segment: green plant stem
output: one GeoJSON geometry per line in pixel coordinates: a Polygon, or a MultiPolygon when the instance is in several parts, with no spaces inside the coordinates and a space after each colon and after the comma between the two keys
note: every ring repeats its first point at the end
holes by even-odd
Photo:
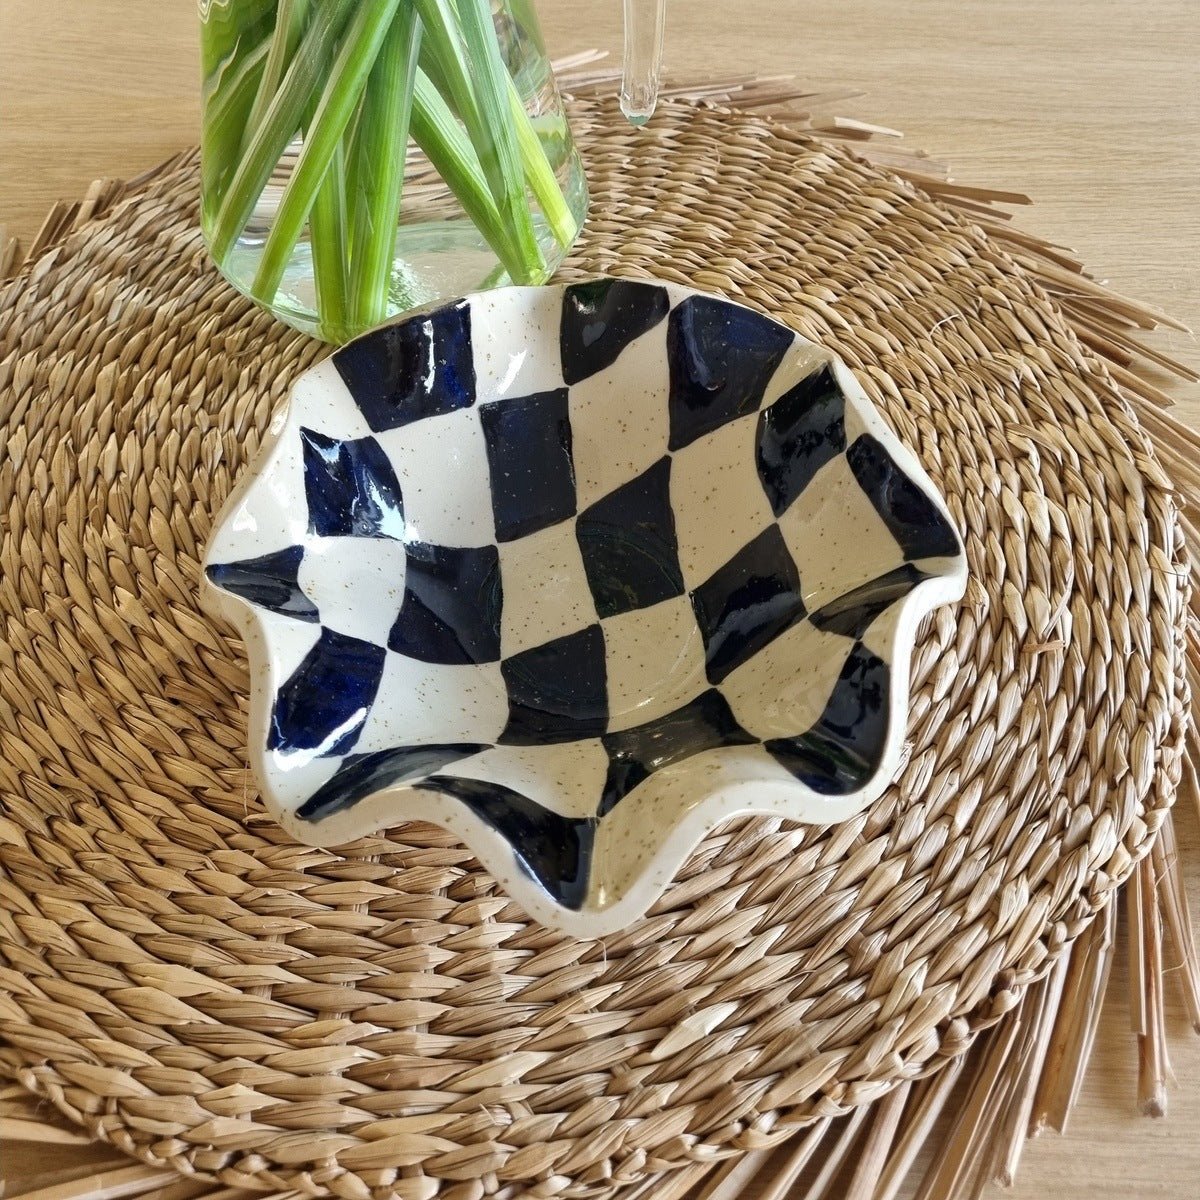
{"type": "Polygon", "coordinates": [[[271,101],[277,92],[285,74],[293,59],[303,33],[308,16],[309,0],[278,0],[275,24],[265,65],[254,102],[246,122],[246,132],[257,129],[261,124],[271,101]]]}
{"type": "Polygon", "coordinates": [[[349,291],[349,313],[352,324],[361,329],[381,322],[387,314],[388,293],[401,205],[413,95],[422,35],[421,23],[408,5],[402,5],[395,15],[367,83],[351,158],[349,189],[353,195],[355,211],[351,247],[351,275],[349,291]]]}
{"type": "Polygon", "coordinates": [[[318,319],[323,333],[329,340],[338,341],[344,340],[351,326],[347,292],[347,257],[344,252],[347,231],[345,157],[342,145],[338,143],[318,188],[308,218],[318,319]]]}
{"type": "Polygon", "coordinates": [[[266,184],[290,141],[299,129],[312,96],[317,94],[325,67],[332,57],[348,15],[355,7],[355,0],[319,0],[312,21],[303,35],[281,85],[271,101],[258,127],[247,132],[237,167],[224,194],[210,240],[211,251],[218,264],[223,264],[246,224],[266,184]]]}
{"type": "Polygon", "coordinates": [[[265,303],[270,303],[276,293],[285,268],[313,204],[318,189],[352,117],[400,0],[362,0],[354,10],[302,149],[283,195],[262,254],[251,291],[265,303]]]}
{"type": "Polygon", "coordinates": [[[562,248],[569,248],[578,233],[578,224],[566,201],[540,139],[514,82],[509,75],[507,89],[512,123],[515,128],[525,179],[538,202],[557,241],[562,248]]]}

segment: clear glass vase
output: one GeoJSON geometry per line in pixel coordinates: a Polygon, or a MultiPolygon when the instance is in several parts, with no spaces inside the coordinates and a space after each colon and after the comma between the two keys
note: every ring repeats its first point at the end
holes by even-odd
{"type": "Polygon", "coordinates": [[[543,282],[553,273],[578,235],[587,209],[586,182],[530,0],[200,0],[203,79],[201,219],[206,242],[218,267],[234,286],[297,328],[337,343],[408,309],[494,285],[543,282]]]}

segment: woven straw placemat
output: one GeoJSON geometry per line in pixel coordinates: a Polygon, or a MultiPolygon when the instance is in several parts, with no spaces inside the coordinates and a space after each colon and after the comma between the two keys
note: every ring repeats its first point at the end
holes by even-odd
{"type": "MultiPolygon", "coordinates": [[[[247,674],[241,643],[197,610],[198,560],[214,515],[298,373],[328,352],[252,307],[216,277],[197,232],[195,156],[178,158],[31,261],[0,296],[0,515],[0,797],[0,1069],[88,1132],[148,1162],[243,1189],[409,1200],[507,1195],[594,1197],[772,1145],[801,1126],[867,1103],[953,1059],[1044,975],[1149,850],[1177,784],[1184,723],[1186,574],[1173,492],[1112,376],[1031,276],[958,209],[830,143],[758,116],[671,101],[642,132],[622,124],[612,103],[577,101],[572,112],[594,193],[592,221],[565,274],[658,277],[728,294],[841,353],[942,490],[968,544],[972,582],[962,605],[936,613],[918,643],[907,757],[894,787],[868,811],[834,828],[740,819],[707,839],[645,921],[600,943],[572,942],[530,923],[450,835],[411,824],[330,853],[293,844],[263,814],[244,763],[247,674]]],[[[1079,278],[1083,303],[1104,308],[1079,278]]]]}

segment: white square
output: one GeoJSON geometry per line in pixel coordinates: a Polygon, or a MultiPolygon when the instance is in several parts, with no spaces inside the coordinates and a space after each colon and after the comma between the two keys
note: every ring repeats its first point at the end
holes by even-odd
{"type": "Polygon", "coordinates": [[[803,602],[810,613],[856,588],[904,564],[902,550],[855,479],[845,456],[840,454],[823,468],[778,523],[798,568],[803,602]]]}
{"type": "Polygon", "coordinates": [[[373,432],[352,394],[338,372],[332,358],[328,358],[304,373],[296,381],[289,402],[299,425],[329,437],[344,441],[370,436],[373,432]]]}
{"type": "Polygon", "coordinates": [[[673,712],[707,689],[704,643],[687,595],[602,620],[601,625],[605,640],[610,733],[631,728],[673,712]]]}
{"type": "Polygon", "coordinates": [[[292,676],[319,641],[322,633],[321,623],[307,621],[299,621],[258,607],[254,613],[265,629],[265,648],[269,648],[269,652],[264,658],[271,688],[271,699],[273,704],[275,694],[292,676]]]}
{"type": "Polygon", "coordinates": [[[860,640],[864,649],[888,664],[890,670],[897,656],[896,631],[905,605],[898,602],[893,604],[876,618],[866,630],[860,640]]]}
{"type": "Polygon", "coordinates": [[[275,750],[266,755],[264,777],[262,781],[264,798],[278,806],[284,813],[293,813],[336,774],[344,762],[344,756],[302,758],[298,755],[282,756],[275,750]]]}
{"type": "Polygon", "coordinates": [[[317,606],[321,623],[336,632],[384,646],[402,605],[406,571],[406,550],[404,544],[393,539],[379,538],[336,537],[308,539],[298,573],[300,590],[317,606]]]}
{"type": "Polygon", "coordinates": [[[597,622],[597,614],[577,540],[574,520],[570,519],[530,535],[499,545],[503,598],[501,637],[502,656],[506,658],[587,627],[597,622]]]}
{"type": "MultiPolygon", "coordinates": [[[[898,435],[884,418],[855,375],[839,359],[832,362],[833,374],[845,397],[845,434],[847,447],[851,445],[863,434],[868,434],[887,444],[893,438],[899,440],[898,435]]],[[[895,447],[889,446],[889,455],[895,457],[895,447]]],[[[907,456],[907,448],[901,443],[900,450],[907,456]]]]}
{"type": "Polygon", "coordinates": [[[760,412],[768,408],[786,393],[830,362],[829,351],[798,336],[787,352],[764,391],[760,412]]]}
{"type": "Polygon", "coordinates": [[[725,678],[719,686],[739,724],[749,733],[763,740],[780,737],[795,737],[811,728],[824,710],[854,642],[851,638],[820,631],[805,620],[785,632],[725,678]]]}
{"type": "Polygon", "coordinates": [[[663,320],[656,327],[627,345],[611,366],[571,386],[569,400],[578,507],[580,511],[642,473],[667,452],[669,436],[669,374],[666,343],[667,321],[663,320]]]}
{"type": "Polygon", "coordinates": [[[206,548],[206,563],[216,565],[256,558],[304,543],[308,536],[308,510],[305,498],[304,473],[299,438],[288,432],[278,440],[261,472],[245,471],[228,503],[229,516],[219,522],[206,548]]]}
{"type": "Polygon", "coordinates": [[[562,301],[560,293],[553,288],[511,288],[474,296],[471,300],[471,334],[478,403],[558,389],[564,386],[558,349],[562,301]]]}
{"type": "Polygon", "coordinates": [[[507,694],[498,663],[462,665],[429,664],[388,650],[376,696],[353,752],[364,753],[420,744],[495,743],[509,718],[507,694]]]}
{"type": "Polygon", "coordinates": [[[676,521],[680,565],[687,588],[695,589],[774,522],[774,516],[758,476],[755,459],[757,413],[727,424],[673,454],[670,496],[676,521]]]}
{"type": "Polygon", "coordinates": [[[424,419],[377,435],[377,439],[393,463],[403,498],[407,539],[440,545],[472,548],[494,543],[495,535],[489,472],[484,436],[476,407],[424,419]]]}

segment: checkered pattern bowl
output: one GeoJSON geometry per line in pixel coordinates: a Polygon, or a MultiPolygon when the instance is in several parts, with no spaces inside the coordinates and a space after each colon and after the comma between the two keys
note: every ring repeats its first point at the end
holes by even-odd
{"type": "Polygon", "coordinates": [[[243,631],[252,669],[250,755],[268,808],[302,842],[332,846],[407,820],[431,820],[456,832],[534,917],[580,936],[600,936],[643,914],[705,831],[733,815],[756,811],[824,825],[844,819],[877,798],[896,770],[905,726],[912,641],[920,618],[965,590],[963,546],[930,480],[885,424],[845,366],[827,351],[743,306],[676,286],[606,279],[564,287],[510,288],[472,296],[368,333],[301,377],[260,455],[220,514],[204,560],[209,605],[243,631]]]}

